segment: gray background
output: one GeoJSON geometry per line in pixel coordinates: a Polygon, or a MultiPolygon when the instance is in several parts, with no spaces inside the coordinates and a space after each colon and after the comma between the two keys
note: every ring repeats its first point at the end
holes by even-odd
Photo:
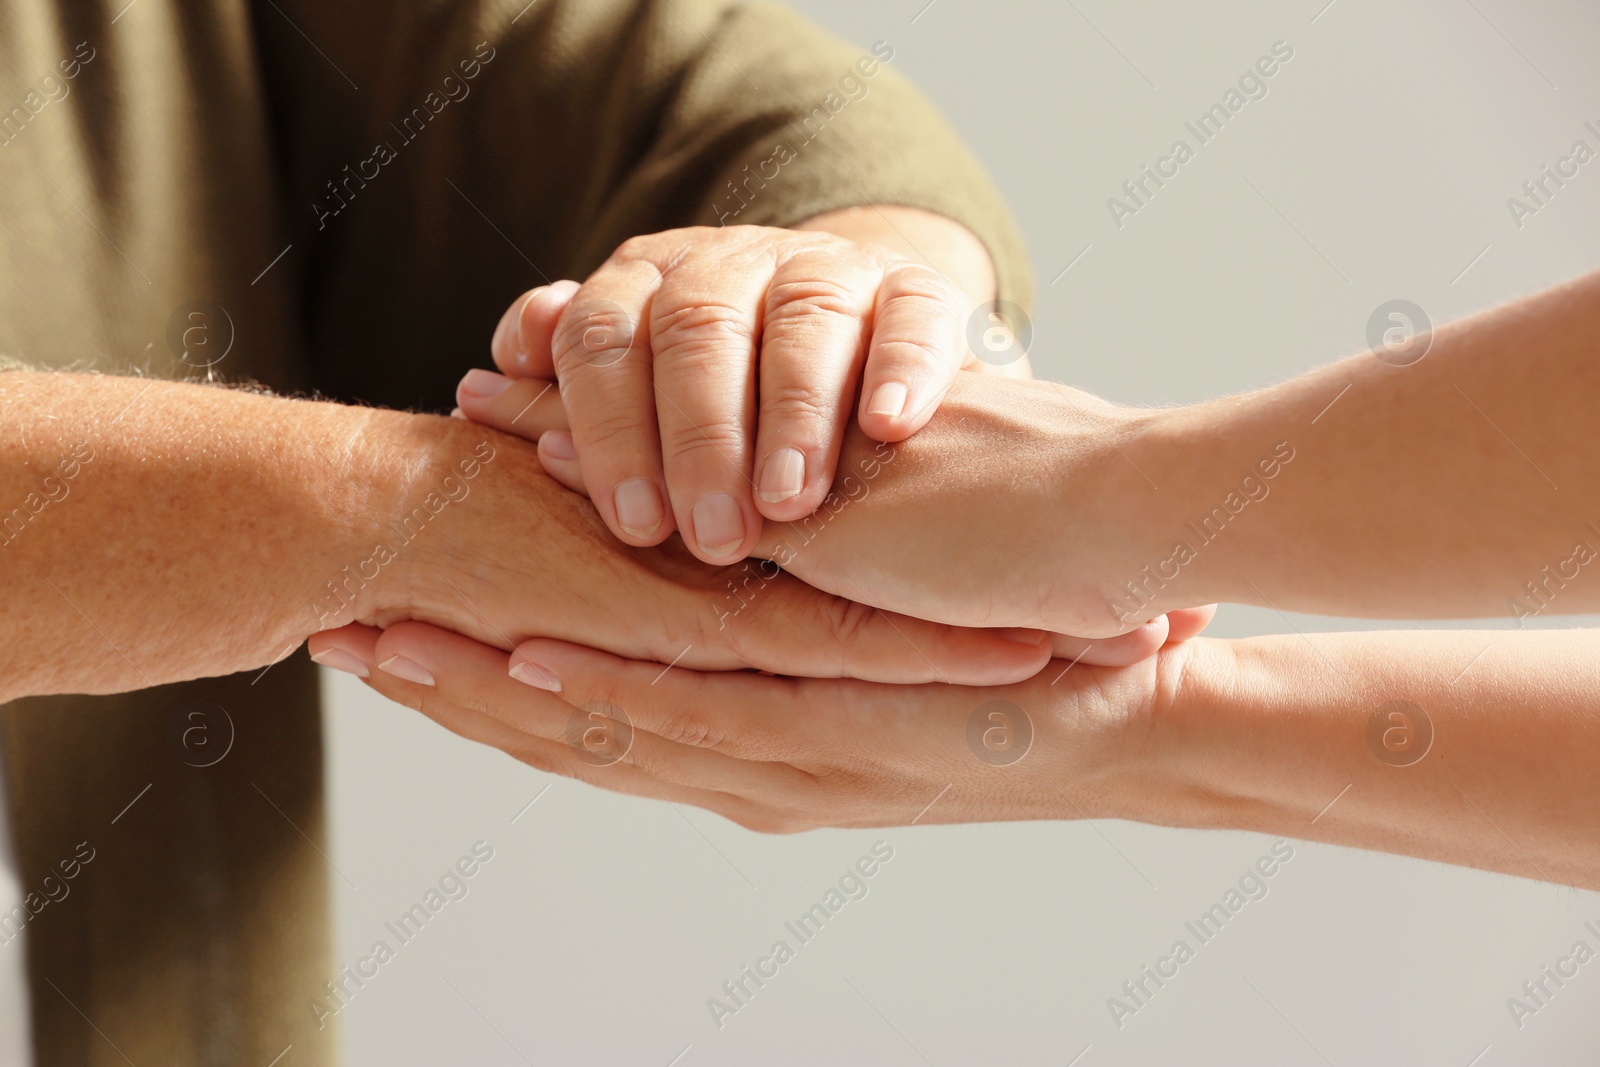
{"type": "MultiPolygon", "coordinates": [[[[351,1064],[679,1063],[1076,1064],[1199,1063],[1503,1065],[1596,1062],[1600,1025],[1600,961],[1592,962],[1519,1032],[1505,1004],[1521,985],[1600,923],[1600,894],[1303,842],[1261,901],[1250,904],[1119,1032],[1105,1002],[1229,888],[1274,839],[1249,834],[1172,831],[1122,823],[1004,825],[760,837],[700,811],[617,797],[541,775],[330,674],[330,768],[339,960],[353,961],[477,839],[492,842],[496,859],[339,1016],[351,1064]],[[865,899],[851,904],[719,1032],[705,1004],[879,838],[896,849],[865,899]]],[[[1593,269],[1600,260],[1600,159],[1591,163],[1518,231],[1505,204],[1521,185],[1600,123],[1600,11],[1579,2],[1308,0],[1292,3],[1036,3],[808,0],[797,5],[864,49],[880,38],[897,48],[894,64],[930,92],[989,164],[1028,232],[1041,284],[1034,354],[1039,372],[1133,404],[1182,403],[1263,384],[1362,348],[1370,311],[1395,296],[1415,300],[1440,322],[1593,269]],[[1105,202],[1280,39],[1296,54],[1245,109],[1119,232],[1105,202]]],[[[1225,607],[1214,635],[1347,628],[1352,623],[1225,607]]]]}

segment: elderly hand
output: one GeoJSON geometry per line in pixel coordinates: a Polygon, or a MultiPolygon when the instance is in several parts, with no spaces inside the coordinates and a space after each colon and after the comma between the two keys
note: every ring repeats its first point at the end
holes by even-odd
{"type": "MultiPolygon", "coordinates": [[[[503,316],[490,347],[502,374],[473,370],[458,388],[458,407],[470,419],[506,428],[563,405],[569,425],[540,443],[547,464],[578,465],[597,509],[615,535],[632,546],[658,545],[677,529],[695,556],[713,565],[737,562],[749,554],[762,536],[763,520],[796,521],[819,507],[833,481],[841,443],[854,407],[862,430],[876,441],[897,442],[911,436],[928,421],[953,377],[964,366],[984,366],[969,352],[966,332],[980,302],[937,271],[872,242],[860,243],[827,233],[735,225],[679,229],[628,240],[582,285],[567,280],[526,293],[503,316]]],[[[953,223],[928,216],[936,225],[966,233],[953,223]]],[[[1020,355],[1012,371],[1026,373],[1020,355]]]]}
{"type": "MultiPolygon", "coordinates": [[[[753,668],[814,677],[850,676],[900,682],[950,680],[986,684],[1027,678],[1042,668],[1050,655],[1039,631],[966,630],[895,616],[823,593],[787,576],[766,584],[731,626],[719,610],[736,573],[703,565],[676,544],[649,549],[631,548],[608,536],[588,502],[550,480],[530,444],[460,420],[384,414],[381,421],[407,436],[363,443],[363,448],[416,456],[407,490],[384,496],[380,526],[354,482],[349,503],[351,525],[370,532],[370,546],[317,590],[306,590],[325,630],[354,620],[384,626],[404,620],[424,620],[507,650],[534,634],[557,636],[635,658],[709,669],[753,668]]],[[[326,631],[310,639],[312,655],[325,665],[352,668],[349,653],[326,631]]]]}

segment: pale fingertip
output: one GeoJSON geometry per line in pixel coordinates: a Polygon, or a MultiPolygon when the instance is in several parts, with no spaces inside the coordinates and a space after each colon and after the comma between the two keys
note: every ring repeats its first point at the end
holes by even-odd
{"type": "Polygon", "coordinates": [[[891,381],[880,384],[870,397],[865,414],[897,418],[904,412],[909,393],[907,386],[903,383],[891,381]]]}
{"type": "Polygon", "coordinates": [[[570,434],[564,431],[552,430],[541,435],[538,444],[538,456],[541,466],[547,474],[567,489],[588,496],[586,487],[570,434]]]}
{"type": "Polygon", "coordinates": [[[581,286],[578,282],[564,279],[537,288],[518,304],[511,346],[509,370],[522,377],[548,375],[553,368],[546,369],[546,362],[537,359],[533,350],[536,345],[547,350],[556,321],[581,286]]]}
{"type": "Polygon", "coordinates": [[[654,482],[645,478],[634,478],[619,484],[613,492],[613,504],[619,528],[638,540],[647,540],[655,534],[665,517],[665,511],[660,492],[654,482]]]}
{"type": "Polygon", "coordinates": [[[548,290],[548,286],[540,286],[528,292],[515,306],[511,344],[511,355],[512,361],[518,369],[525,372],[529,362],[527,348],[524,338],[523,320],[529,305],[548,290]]]}
{"type": "Polygon", "coordinates": [[[488,399],[500,395],[512,386],[513,379],[492,371],[480,368],[473,368],[462,378],[458,388],[458,401],[462,396],[477,399],[488,399]]]}
{"type": "Polygon", "coordinates": [[[320,665],[354,675],[362,679],[368,678],[370,673],[365,663],[350,652],[338,647],[328,647],[310,655],[311,659],[320,665]]]}
{"type": "Polygon", "coordinates": [[[695,505],[692,511],[696,543],[703,555],[716,560],[725,559],[735,554],[744,541],[746,535],[744,515],[738,503],[726,493],[714,492],[704,496],[695,505]]]}
{"type": "Polygon", "coordinates": [[[412,660],[402,655],[393,655],[378,665],[380,670],[406,681],[431,687],[436,684],[434,677],[428,670],[412,660]]]}
{"type": "Polygon", "coordinates": [[[561,693],[562,685],[558,677],[547,668],[530,660],[519,659],[512,663],[508,672],[510,677],[534,688],[554,693],[561,693]]]}
{"type": "Polygon", "coordinates": [[[540,451],[538,455],[541,466],[545,473],[568,490],[587,496],[588,495],[579,464],[575,461],[565,461],[552,458],[545,451],[540,451]]]}
{"type": "Polygon", "coordinates": [[[806,459],[802,452],[792,447],[784,447],[775,450],[769,455],[763,466],[757,495],[761,500],[771,503],[779,503],[799,495],[805,487],[806,459]]]}
{"type": "Polygon", "coordinates": [[[567,462],[576,460],[578,456],[572,436],[568,431],[551,430],[540,436],[538,444],[541,450],[553,460],[567,462]]]}

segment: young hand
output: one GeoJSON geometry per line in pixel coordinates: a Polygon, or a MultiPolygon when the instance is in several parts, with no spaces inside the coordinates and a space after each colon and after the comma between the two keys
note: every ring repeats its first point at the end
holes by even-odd
{"type": "Polygon", "coordinates": [[[633,661],[561,641],[533,638],[511,654],[423,623],[399,623],[384,631],[354,625],[320,638],[337,639],[368,668],[367,684],[382,695],[420,711],[459,735],[496,747],[531,766],[612,790],[704,807],[755,831],[788,832],[819,828],[1117,816],[1129,808],[1124,792],[1179,652],[1175,649],[1131,667],[1108,669],[1059,662],[1029,681],[990,689],[938,684],[916,686],[770,677],[750,672],[700,672],[633,661]],[[383,668],[399,659],[424,669],[431,682],[421,684],[383,668]]]}

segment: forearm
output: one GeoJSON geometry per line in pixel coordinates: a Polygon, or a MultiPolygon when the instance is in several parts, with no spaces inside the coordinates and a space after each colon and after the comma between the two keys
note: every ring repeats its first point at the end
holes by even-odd
{"type": "Polygon", "coordinates": [[[1487,314],[1439,329],[1421,361],[1396,367],[1367,352],[1265,390],[1149,416],[1128,452],[1158,490],[1131,476],[1129,525],[1141,523],[1151,532],[1140,539],[1159,579],[1159,609],[1217,601],[1243,602],[1294,610],[1386,617],[1487,617],[1514,614],[1517,599],[1530,611],[1577,612],[1600,610],[1600,581],[1589,578],[1587,564],[1600,550],[1600,435],[1593,426],[1600,394],[1600,273],[1487,314]]]}
{"type": "Polygon", "coordinates": [[[263,666],[288,652],[321,626],[311,605],[345,564],[364,558],[377,513],[386,513],[422,465],[425,449],[402,447],[401,414],[264,397],[227,389],[114,377],[15,372],[0,375],[0,528],[0,583],[8,608],[0,622],[0,699],[64,692],[115,692],[263,666]]]}
{"type": "Polygon", "coordinates": [[[1600,706],[1600,634],[1579,630],[1538,632],[1439,632],[1294,635],[1227,642],[1202,640],[1162,653],[1164,684],[1123,787],[1129,817],[1170,825],[1246,829],[1386,851],[1593,888],[1600,887],[1600,706]]]}

